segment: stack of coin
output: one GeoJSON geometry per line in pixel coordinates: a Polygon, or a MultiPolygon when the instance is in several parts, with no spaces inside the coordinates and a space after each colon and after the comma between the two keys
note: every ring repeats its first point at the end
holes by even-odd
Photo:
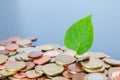
{"type": "Polygon", "coordinates": [[[87,52],[82,55],[78,56],[75,51],[68,49],[64,46],[60,46],[59,44],[45,44],[37,46],[33,44],[37,39],[37,38],[33,36],[24,39],[18,36],[13,36],[15,37],[11,37],[7,40],[0,41],[0,79],[3,80],[120,80],[120,60],[115,59],[106,54],[102,52],[87,52]]]}

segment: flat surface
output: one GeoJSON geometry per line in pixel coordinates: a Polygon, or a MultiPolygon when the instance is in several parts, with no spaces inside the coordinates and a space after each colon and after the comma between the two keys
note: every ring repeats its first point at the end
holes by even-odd
{"type": "Polygon", "coordinates": [[[15,36],[17,35],[25,38],[26,37],[33,35],[33,36],[37,36],[39,39],[39,41],[35,44],[54,43],[58,43],[62,45],[63,45],[63,40],[65,32],[70,25],[74,22],[81,18],[86,16],[90,14],[93,14],[93,21],[95,33],[95,38],[94,43],[91,49],[93,51],[102,51],[116,58],[120,59],[120,55],[119,57],[120,51],[120,35],[119,37],[120,31],[120,14],[120,4],[119,6],[120,1],[118,0],[71,0],[24,0],[1,0],[0,3],[0,40],[6,39],[11,36],[15,36]]]}

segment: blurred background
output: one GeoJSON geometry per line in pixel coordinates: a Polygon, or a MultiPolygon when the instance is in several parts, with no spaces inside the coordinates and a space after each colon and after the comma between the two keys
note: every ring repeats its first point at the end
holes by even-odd
{"type": "Polygon", "coordinates": [[[38,37],[38,41],[36,44],[38,45],[48,43],[58,43],[62,45],[63,45],[64,36],[65,32],[71,24],[78,20],[79,19],[84,17],[90,14],[93,14],[93,20],[95,36],[93,45],[91,49],[91,51],[102,51],[115,58],[116,58],[120,59],[120,33],[120,4],[119,6],[120,1],[118,0],[0,0],[0,40],[8,39],[9,37],[14,36],[19,36],[25,38],[30,36],[34,36],[38,37]]]}

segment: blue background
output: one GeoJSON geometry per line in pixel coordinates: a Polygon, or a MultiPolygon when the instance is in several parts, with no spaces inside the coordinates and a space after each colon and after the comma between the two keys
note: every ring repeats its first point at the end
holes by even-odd
{"type": "Polygon", "coordinates": [[[93,14],[93,20],[95,36],[94,43],[91,49],[93,51],[102,51],[112,56],[112,57],[120,59],[120,35],[119,37],[120,31],[120,4],[119,6],[120,0],[0,0],[0,40],[3,40],[8,38],[12,36],[20,36],[25,38],[32,35],[33,36],[37,36],[39,39],[37,43],[39,46],[39,44],[52,43],[58,43],[62,45],[63,45],[63,40],[65,32],[70,25],[79,19],[86,16],[90,14],[93,14]]]}

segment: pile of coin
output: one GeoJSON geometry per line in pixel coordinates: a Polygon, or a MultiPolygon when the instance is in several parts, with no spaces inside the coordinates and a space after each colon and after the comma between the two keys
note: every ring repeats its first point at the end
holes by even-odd
{"type": "Polygon", "coordinates": [[[46,44],[37,46],[32,43],[38,39],[35,37],[31,37],[24,39],[17,36],[13,37],[12,37],[7,40],[0,41],[0,79],[3,80],[120,80],[120,60],[115,59],[102,52],[87,52],[82,55],[78,56],[75,51],[68,49],[65,47],[58,44],[46,44]]]}

